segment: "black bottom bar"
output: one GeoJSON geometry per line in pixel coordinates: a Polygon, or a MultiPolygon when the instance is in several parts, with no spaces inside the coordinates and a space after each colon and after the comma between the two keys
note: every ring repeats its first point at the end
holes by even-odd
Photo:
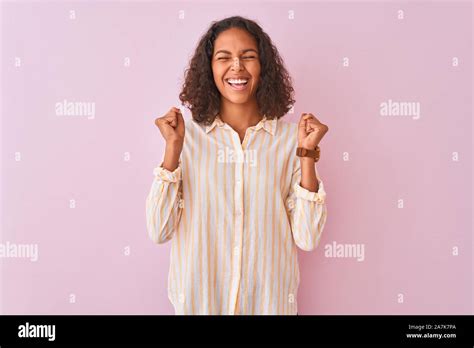
{"type": "Polygon", "coordinates": [[[135,346],[149,344],[174,344],[178,343],[199,344],[285,344],[292,345],[299,344],[324,345],[345,344],[353,346],[359,344],[411,345],[438,346],[474,346],[474,316],[311,316],[306,315],[290,316],[108,316],[70,315],[72,316],[0,316],[0,348],[40,344],[58,346],[58,344],[107,344],[135,346]]]}

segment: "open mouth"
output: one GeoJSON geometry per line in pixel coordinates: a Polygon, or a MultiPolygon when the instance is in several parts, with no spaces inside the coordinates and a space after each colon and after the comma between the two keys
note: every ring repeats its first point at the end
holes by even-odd
{"type": "Polygon", "coordinates": [[[249,79],[235,79],[229,78],[231,79],[225,79],[226,83],[234,90],[236,90],[240,91],[245,90],[248,83],[249,79]]]}

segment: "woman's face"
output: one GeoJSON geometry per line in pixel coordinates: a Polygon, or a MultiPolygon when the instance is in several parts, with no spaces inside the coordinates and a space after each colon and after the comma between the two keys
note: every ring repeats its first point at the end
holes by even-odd
{"type": "Polygon", "coordinates": [[[229,101],[233,103],[240,104],[245,103],[254,98],[256,93],[260,77],[260,72],[261,68],[259,58],[259,54],[256,41],[247,31],[237,28],[231,28],[219,34],[214,43],[214,50],[212,60],[212,70],[215,83],[222,96],[229,101]],[[232,80],[238,78],[241,80],[246,80],[246,84],[237,84],[241,81],[232,80]],[[229,79],[234,82],[229,82],[229,79]]]}

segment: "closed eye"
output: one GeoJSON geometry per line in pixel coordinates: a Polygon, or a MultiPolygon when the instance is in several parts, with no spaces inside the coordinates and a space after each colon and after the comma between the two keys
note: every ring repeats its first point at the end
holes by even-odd
{"type": "MultiPolygon", "coordinates": [[[[254,56],[249,56],[247,57],[243,57],[243,59],[257,58],[254,56]]],[[[221,57],[216,60],[221,60],[228,59],[230,58],[225,57],[221,57]]]]}

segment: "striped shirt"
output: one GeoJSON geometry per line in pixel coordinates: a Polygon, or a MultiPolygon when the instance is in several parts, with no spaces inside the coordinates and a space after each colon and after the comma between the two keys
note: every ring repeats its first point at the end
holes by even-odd
{"type": "Polygon", "coordinates": [[[171,240],[171,249],[168,282],[168,296],[177,314],[297,314],[297,293],[300,278],[296,247],[309,252],[317,247],[325,224],[327,211],[323,184],[316,169],[319,186],[318,192],[311,192],[300,186],[301,173],[300,160],[296,155],[297,139],[297,125],[282,120],[262,118],[258,124],[247,129],[242,143],[237,132],[217,116],[211,125],[202,125],[192,119],[185,122],[185,138],[177,169],[171,172],[160,165],[153,170],[154,177],[146,202],[147,233],[154,243],[164,243],[171,240]]]}

